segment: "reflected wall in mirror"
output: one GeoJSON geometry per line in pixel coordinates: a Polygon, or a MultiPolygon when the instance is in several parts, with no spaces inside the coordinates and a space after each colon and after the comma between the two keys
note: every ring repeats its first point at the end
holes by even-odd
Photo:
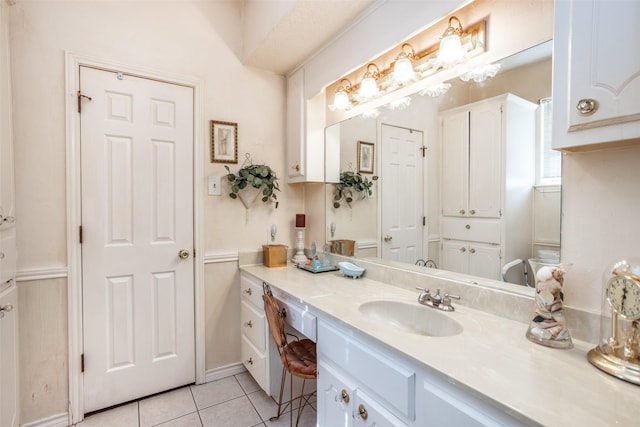
{"type": "MultiPolygon", "coordinates": [[[[551,43],[547,42],[500,61],[502,67],[496,76],[483,82],[452,80],[450,90],[437,97],[414,94],[409,107],[393,110],[381,107],[376,118],[365,119],[359,116],[326,128],[326,210],[327,240],[350,239],[357,241],[356,257],[375,257],[414,264],[420,260],[433,260],[438,267],[442,267],[444,249],[448,241],[443,234],[443,201],[448,194],[442,194],[443,184],[455,180],[470,180],[461,170],[448,168],[445,176],[443,172],[441,112],[508,93],[530,102],[535,107],[533,134],[528,136],[534,143],[527,165],[517,167],[532,170],[532,180],[526,184],[528,190],[518,197],[527,199],[532,213],[529,218],[505,218],[510,212],[500,210],[498,217],[511,221],[510,236],[520,232],[527,249],[512,256],[503,246],[497,254],[501,268],[488,273],[471,272],[449,261],[449,270],[520,284],[531,283],[531,277],[527,277],[526,264],[518,261],[541,256],[548,258],[560,253],[560,183],[543,186],[538,178],[541,165],[548,160],[540,144],[544,135],[544,110],[538,107],[540,100],[551,97],[551,43]],[[355,169],[357,158],[357,140],[375,143],[376,161],[375,172],[380,178],[374,185],[374,196],[354,203],[352,208],[332,208],[333,182],[337,182],[341,170],[355,169]],[[401,234],[392,232],[393,227],[404,227],[401,234]],[[503,265],[510,266],[503,277],[503,265]],[[404,149],[405,155],[398,155],[404,149]]],[[[453,128],[462,131],[469,131],[468,121],[453,128]]],[[[520,184],[511,178],[504,184],[507,189],[520,184]]],[[[507,233],[502,227],[500,233],[507,233]]]]}

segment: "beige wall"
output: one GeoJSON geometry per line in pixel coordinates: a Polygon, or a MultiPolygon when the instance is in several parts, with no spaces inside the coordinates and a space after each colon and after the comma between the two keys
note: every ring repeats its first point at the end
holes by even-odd
{"type": "MultiPolygon", "coordinates": [[[[212,119],[235,122],[239,124],[239,157],[250,151],[255,163],[269,163],[280,177],[284,177],[284,78],[272,73],[243,66],[238,58],[241,50],[241,24],[240,1],[176,1],[148,2],[21,1],[9,8],[12,42],[16,179],[19,274],[23,278],[36,272],[42,274],[43,280],[24,280],[19,283],[21,310],[20,336],[22,363],[20,383],[21,422],[25,423],[66,412],[68,404],[67,365],[67,279],[46,279],[52,271],[65,271],[66,265],[65,122],[65,50],[160,73],[199,79],[203,82],[203,121],[196,124],[196,132],[203,134],[203,183],[207,175],[224,175],[224,166],[208,162],[208,121],[212,119]]],[[[225,196],[213,197],[200,193],[204,205],[205,251],[214,262],[205,266],[206,368],[211,370],[240,362],[239,341],[239,278],[236,262],[215,262],[217,252],[256,251],[267,241],[267,229],[273,223],[278,225],[278,242],[293,245],[292,221],[295,213],[303,211],[303,187],[287,185],[282,179],[279,209],[260,205],[246,212],[242,204],[225,196]]]]}

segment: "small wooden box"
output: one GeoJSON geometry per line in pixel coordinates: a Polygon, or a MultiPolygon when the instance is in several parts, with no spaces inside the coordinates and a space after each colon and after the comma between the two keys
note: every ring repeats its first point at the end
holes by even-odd
{"type": "Polygon", "coordinates": [[[287,254],[288,246],[279,244],[275,244],[273,245],[263,245],[263,264],[268,267],[281,267],[287,265],[287,254]]]}
{"type": "Polygon", "coordinates": [[[337,240],[330,240],[330,247],[331,253],[335,253],[341,255],[350,256],[354,256],[355,246],[355,241],[346,239],[341,239],[337,240]]]}

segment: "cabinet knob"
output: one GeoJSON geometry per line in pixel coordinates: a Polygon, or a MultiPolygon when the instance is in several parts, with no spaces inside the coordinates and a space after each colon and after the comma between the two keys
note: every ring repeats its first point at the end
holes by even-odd
{"type": "Polygon", "coordinates": [[[5,216],[0,215],[0,225],[1,225],[6,222],[10,224],[15,222],[15,218],[13,216],[9,216],[3,217],[5,216]]]}
{"type": "Polygon", "coordinates": [[[581,115],[589,115],[594,113],[598,108],[598,102],[593,99],[580,99],[577,103],[576,108],[581,115]]]}
{"type": "Polygon", "coordinates": [[[465,227],[468,231],[471,227],[470,226],[470,224],[467,224],[466,226],[465,224],[465,227]]]}
{"type": "MultiPolygon", "coordinates": [[[[361,419],[366,421],[368,414],[364,405],[362,404],[361,403],[358,407],[358,415],[361,419]]],[[[355,418],[357,418],[356,416],[355,418]]]]}
{"type": "Polygon", "coordinates": [[[385,235],[383,239],[386,242],[390,242],[392,240],[392,236],[388,235],[385,235]]]}
{"type": "Polygon", "coordinates": [[[340,393],[340,395],[336,395],[335,397],[335,401],[338,402],[343,402],[346,404],[348,404],[350,399],[349,395],[345,389],[342,389],[340,393]]]}
{"type": "Polygon", "coordinates": [[[249,359],[245,361],[246,364],[253,365],[253,361],[251,356],[249,359]]]}
{"type": "Polygon", "coordinates": [[[473,254],[477,251],[473,248],[472,248],[468,251],[473,254]]]}
{"type": "Polygon", "coordinates": [[[466,252],[466,248],[465,247],[461,247],[460,250],[461,254],[462,253],[466,252]]]}
{"type": "Polygon", "coordinates": [[[472,215],[473,215],[477,212],[473,209],[472,209],[468,212],[472,215]]]}
{"type": "Polygon", "coordinates": [[[252,328],[253,324],[252,326],[252,322],[250,319],[249,321],[244,323],[244,326],[247,327],[252,328]]]}
{"type": "Polygon", "coordinates": [[[1,307],[0,308],[0,319],[2,319],[6,313],[13,311],[13,305],[9,304],[1,307]]]}
{"type": "Polygon", "coordinates": [[[252,289],[250,288],[246,289],[245,288],[244,293],[245,293],[249,295],[250,297],[252,294],[252,289]]]}
{"type": "Polygon", "coordinates": [[[459,212],[460,215],[464,215],[466,211],[463,209],[462,208],[459,212]]]}

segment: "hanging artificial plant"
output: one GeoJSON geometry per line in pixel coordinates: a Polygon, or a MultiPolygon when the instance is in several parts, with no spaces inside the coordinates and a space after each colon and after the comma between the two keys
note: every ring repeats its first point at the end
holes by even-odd
{"type": "Polygon", "coordinates": [[[239,193],[246,188],[254,188],[261,192],[262,202],[266,203],[270,201],[275,202],[276,209],[279,203],[275,191],[280,191],[278,183],[278,179],[274,171],[268,165],[252,165],[249,160],[248,165],[245,163],[235,174],[230,171],[229,167],[224,165],[228,172],[227,179],[231,184],[231,191],[228,196],[236,200],[240,195],[239,193]]]}
{"type": "Polygon", "coordinates": [[[367,177],[363,176],[358,172],[348,171],[344,171],[340,173],[340,183],[335,184],[334,193],[334,200],[333,204],[334,208],[338,208],[341,206],[340,202],[343,201],[351,208],[351,203],[357,195],[360,195],[360,199],[364,199],[367,195],[371,197],[373,182],[377,180],[378,176],[372,176],[370,181],[367,177]]]}

